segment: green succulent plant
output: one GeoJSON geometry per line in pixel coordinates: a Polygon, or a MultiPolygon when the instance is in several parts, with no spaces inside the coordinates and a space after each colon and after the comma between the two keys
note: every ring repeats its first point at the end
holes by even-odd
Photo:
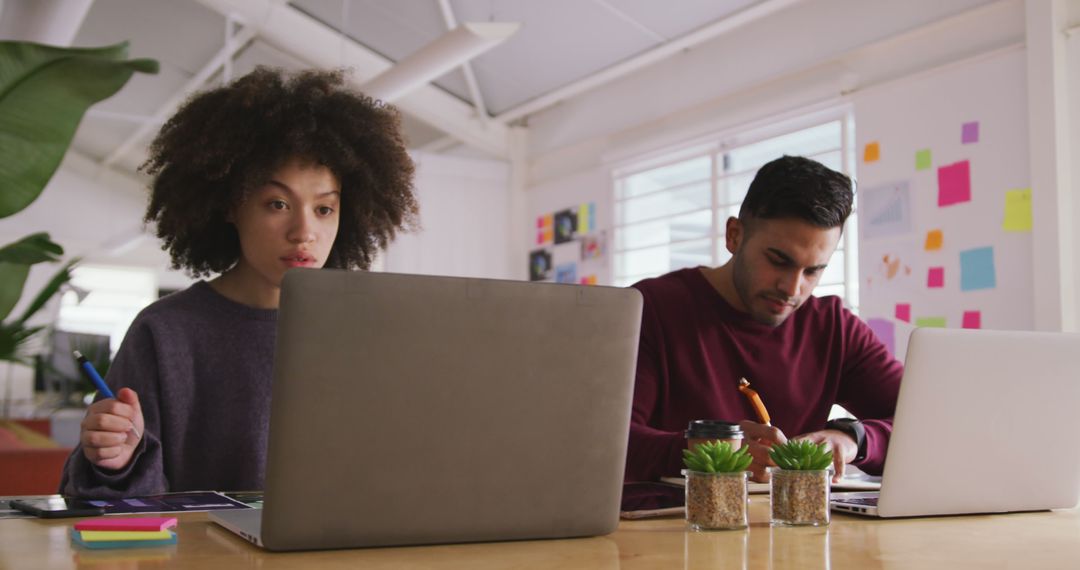
{"type": "Polygon", "coordinates": [[[733,451],[730,442],[720,441],[714,441],[696,445],[692,450],[683,450],[683,457],[684,465],[691,471],[710,473],[728,473],[745,471],[753,460],[745,447],[733,451]]]}
{"type": "Polygon", "coordinates": [[[822,470],[827,468],[832,464],[833,454],[824,442],[818,444],[805,440],[789,442],[772,446],[770,456],[777,466],[785,470],[822,470]]]}

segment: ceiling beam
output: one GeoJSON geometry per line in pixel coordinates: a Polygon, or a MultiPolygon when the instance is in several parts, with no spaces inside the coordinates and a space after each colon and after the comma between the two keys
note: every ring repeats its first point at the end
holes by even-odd
{"type": "Polygon", "coordinates": [[[764,0],[685,35],[656,47],[635,57],[623,61],[568,85],[531,100],[497,115],[496,121],[506,124],[535,113],[613,81],[686,50],[747,25],[755,21],[789,7],[801,0],[764,0]]]}
{"type": "MultiPolygon", "coordinates": [[[[486,125],[490,118],[472,66],[470,61],[466,61],[461,66],[471,98],[479,120],[486,125]]],[[[454,30],[458,25],[457,20],[452,8],[449,0],[438,0],[439,6],[448,30],[454,30]]]]}
{"type": "Polygon", "coordinates": [[[27,41],[57,46],[67,47],[71,45],[92,5],[93,0],[60,0],[10,1],[4,2],[0,0],[2,18],[0,18],[0,38],[7,40],[27,41]]]}
{"type": "MultiPolygon", "coordinates": [[[[257,30],[260,39],[290,53],[311,65],[322,68],[347,67],[352,69],[351,84],[358,89],[365,83],[393,66],[393,62],[293,7],[278,0],[197,0],[203,4],[226,16],[233,15],[257,30]]],[[[508,152],[508,128],[503,124],[492,121],[485,124],[478,119],[472,106],[438,88],[429,84],[418,88],[393,103],[401,110],[443,131],[469,145],[499,157],[506,157],[508,152]]]]}
{"type": "Polygon", "coordinates": [[[255,38],[256,31],[251,26],[241,29],[230,42],[226,42],[225,46],[195,75],[145,122],[103,159],[102,166],[110,168],[126,157],[173,114],[190,94],[202,88],[209,79],[251,41],[255,38]]]}

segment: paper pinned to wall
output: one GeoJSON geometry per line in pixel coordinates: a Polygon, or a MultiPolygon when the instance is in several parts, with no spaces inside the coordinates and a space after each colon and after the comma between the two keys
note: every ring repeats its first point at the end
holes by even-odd
{"type": "Polygon", "coordinates": [[[1002,229],[1009,232],[1028,232],[1032,231],[1033,224],[1031,194],[1031,188],[1025,188],[1005,191],[1005,208],[1002,229]]]}
{"type": "Polygon", "coordinates": [[[555,268],[555,281],[558,283],[571,283],[569,284],[577,283],[577,263],[568,263],[560,265],[555,268]]]}
{"type": "Polygon", "coordinates": [[[938,206],[942,207],[960,203],[969,202],[971,198],[970,165],[968,159],[938,168],[938,206]]]}
{"type": "Polygon", "coordinates": [[[944,267],[931,267],[928,271],[927,287],[932,288],[940,288],[944,287],[944,267]]]}
{"type": "Polygon", "coordinates": [[[890,354],[895,355],[895,326],[893,322],[887,319],[875,318],[871,318],[866,321],[868,325],[878,338],[886,347],[890,354]]]}
{"type": "Polygon", "coordinates": [[[960,252],[961,274],[961,291],[968,291],[986,289],[992,289],[996,287],[996,277],[993,251],[993,247],[981,247],[960,252]]]}
{"type": "Polygon", "coordinates": [[[916,152],[915,162],[916,162],[915,170],[929,170],[932,166],[932,158],[930,149],[921,149],[916,152]]]}
{"type": "Polygon", "coordinates": [[[895,307],[895,317],[897,320],[909,323],[911,322],[911,305],[908,303],[897,303],[895,307]]]}
{"type": "Polygon", "coordinates": [[[880,158],[880,144],[876,140],[865,145],[864,152],[864,162],[870,163],[878,161],[880,158]]]}
{"type": "Polygon", "coordinates": [[[943,243],[943,232],[939,229],[927,231],[924,247],[925,251],[932,251],[941,250],[943,243]]]}
{"type": "Polygon", "coordinates": [[[911,199],[908,181],[904,181],[867,189],[862,192],[860,207],[862,209],[860,221],[863,239],[871,239],[887,236],[905,234],[911,232],[911,199]]]}
{"type": "Polygon", "coordinates": [[[971,329],[981,329],[981,312],[976,310],[974,311],[964,311],[962,318],[962,328],[971,329]]]}
{"type": "Polygon", "coordinates": [[[915,327],[942,328],[946,327],[946,317],[939,317],[933,316],[931,317],[920,317],[915,319],[915,327]]]}
{"type": "Polygon", "coordinates": [[[551,252],[545,249],[530,251],[529,258],[529,269],[530,281],[539,281],[549,279],[552,266],[552,256],[551,252]]]}

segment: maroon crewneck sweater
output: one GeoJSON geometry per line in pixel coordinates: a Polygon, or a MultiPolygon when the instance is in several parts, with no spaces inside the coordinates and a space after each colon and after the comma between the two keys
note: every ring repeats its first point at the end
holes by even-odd
{"type": "Polygon", "coordinates": [[[763,325],[729,305],[704,277],[700,268],[688,268],[634,284],[644,297],[644,310],[639,351],[625,481],[645,481],[678,474],[682,466],[681,451],[686,445],[683,433],[689,421],[697,419],[758,420],[747,399],[737,390],[739,378],[746,377],[761,397],[771,415],[772,423],[790,437],[823,429],[833,403],[838,403],[862,420],[867,432],[866,458],[854,464],[871,474],[879,474],[883,467],[903,366],[893,358],[867,325],[842,306],[839,297],[810,298],[778,327],[763,325]]]}

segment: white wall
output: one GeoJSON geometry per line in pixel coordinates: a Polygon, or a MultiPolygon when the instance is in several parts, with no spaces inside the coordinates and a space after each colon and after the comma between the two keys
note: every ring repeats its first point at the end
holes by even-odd
{"type": "Polygon", "coordinates": [[[1006,191],[1031,187],[1028,154],[1028,113],[1024,48],[1017,47],[854,93],[860,200],[860,315],[864,318],[893,318],[897,302],[910,304],[912,322],[921,317],[945,317],[948,328],[960,328],[964,311],[980,311],[982,328],[1029,330],[1035,329],[1031,231],[1006,231],[1002,228],[1006,191]],[[991,289],[961,290],[961,251],[992,247],[995,283],[991,289]],[[970,201],[938,207],[938,168],[965,160],[970,166],[970,201]],[[881,235],[872,232],[885,226],[872,222],[898,204],[890,187],[899,181],[908,184],[907,229],[881,235]],[[960,128],[967,121],[979,121],[979,141],[962,145],[960,128]],[[941,248],[924,251],[927,231],[942,230],[944,238],[941,248]],[[862,150],[870,141],[880,144],[881,159],[862,163],[862,150]],[[928,272],[931,267],[944,268],[944,287],[928,287],[928,272]],[[930,168],[916,170],[915,158],[917,150],[930,150],[930,168]],[[887,256],[912,271],[889,271],[882,260],[887,256]],[[888,199],[874,204],[884,192],[888,199]]]}
{"type": "MultiPolygon", "coordinates": [[[[1070,16],[1069,25],[1072,31],[1067,41],[1067,53],[1066,58],[1068,71],[1069,129],[1071,176],[1073,213],[1070,219],[1080,222],[1080,2],[1073,2],[1073,12],[1070,16]]],[[[1074,271],[1080,274],[1080,227],[1074,224],[1072,250],[1074,271]]],[[[1076,287],[1073,292],[1074,296],[1074,307],[1076,311],[1073,322],[1080,323],[1080,287],[1076,287]]],[[[1075,276],[1076,282],[1080,282],[1075,276]]]]}
{"type": "Polygon", "coordinates": [[[502,161],[444,156],[417,152],[412,154],[417,164],[415,187],[420,206],[420,231],[413,233],[401,233],[384,255],[383,270],[391,272],[497,278],[511,278],[517,276],[509,264],[509,165],[502,161]]]}
{"type": "Polygon", "coordinates": [[[851,92],[904,79],[925,70],[982,53],[1022,44],[1024,31],[1024,5],[1018,0],[989,3],[953,2],[868,3],[850,0],[801,3],[779,15],[713,41],[530,118],[530,159],[529,211],[535,215],[554,203],[568,205],[593,199],[608,216],[598,225],[610,233],[610,171],[614,164],[713,133],[736,131],[769,121],[798,116],[849,101],[851,92]],[[878,9],[892,10],[890,18],[883,18],[878,9]],[[874,41],[875,34],[894,34],[874,41]]]}

